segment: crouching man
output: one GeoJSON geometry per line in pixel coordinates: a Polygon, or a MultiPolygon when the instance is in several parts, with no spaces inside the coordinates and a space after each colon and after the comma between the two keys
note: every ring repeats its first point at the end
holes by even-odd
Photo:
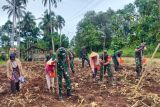
{"type": "Polygon", "coordinates": [[[92,75],[93,81],[96,81],[97,71],[101,70],[100,69],[100,66],[99,57],[98,53],[94,52],[93,51],[90,55],[90,64],[92,71],[92,75]]]}

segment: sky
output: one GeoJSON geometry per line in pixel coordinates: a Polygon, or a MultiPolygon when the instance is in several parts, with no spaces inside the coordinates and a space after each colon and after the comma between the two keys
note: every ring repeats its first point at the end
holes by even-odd
{"type": "MultiPolygon", "coordinates": [[[[64,18],[66,23],[65,22],[65,27],[63,28],[62,33],[67,35],[69,37],[70,41],[75,34],[76,36],[76,27],[78,23],[83,17],[86,12],[91,10],[95,10],[97,12],[101,11],[105,12],[108,8],[110,8],[114,10],[121,9],[126,5],[135,1],[133,0],[62,0],[62,2],[58,3],[58,7],[56,8],[52,7],[52,9],[55,13],[56,15],[60,15],[64,18]]],[[[36,18],[42,17],[43,13],[48,7],[44,7],[42,3],[42,0],[27,0],[30,2],[28,2],[26,11],[31,11],[36,18]]],[[[7,4],[5,0],[0,0],[0,26],[4,24],[8,19],[7,11],[3,11],[2,8],[3,5],[7,4]]],[[[39,20],[37,20],[37,23],[41,21],[39,20]]]]}

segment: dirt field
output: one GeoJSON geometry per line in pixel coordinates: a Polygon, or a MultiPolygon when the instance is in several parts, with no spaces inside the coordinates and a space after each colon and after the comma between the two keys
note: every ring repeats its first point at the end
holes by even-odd
{"type": "Polygon", "coordinates": [[[132,60],[128,60],[127,64],[122,65],[122,69],[118,72],[114,72],[116,84],[115,86],[108,85],[107,75],[103,82],[93,82],[91,78],[91,73],[89,67],[81,68],[81,64],[79,60],[75,62],[75,69],[76,73],[75,76],[71,75],[73,92],[75,95],[72,97],[67,98],[65,94],[65,89],[64,92],[64,101],[59,101],[57,95],[53,95],[47,92],[46,87],[46,83],[43,72],[44,67],[42,62],[36,63],[35,62],[27,63],[28,62],[23,63],[23,67],[25,71],[24,75],[25,75],[27,82],[22,85],[21,92],[16,94],[11,94],[9,90],[9,81],[7,81],[5,71],[5,66],[0,66],[0,107],[160,107],[160,66],[158,62],[154,62],[147,70],[148,74],[142,82],[137,92],[133,93],[135,87],[139,80],[135,76],[135,66],[132,60]]]}

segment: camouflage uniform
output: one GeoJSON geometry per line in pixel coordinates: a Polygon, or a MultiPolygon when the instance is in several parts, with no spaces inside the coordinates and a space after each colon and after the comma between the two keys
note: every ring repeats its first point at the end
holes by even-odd
{"type": "Polygon", "coordinates": [[[115,51],[112,57],[112,58],[114,65],[115,71],[118,71],[120,65],[118,59],[118,57],[121,57],[122,51],[115,51]]]}
{"type": "Polygon", "coordinates": [[[70,50],[68,52],[70,61],[70,65],[73,75],[75,73],[74,68],[74,53],[70,50]]]}
{"type": "Polygon", "coordinates": [[[67,54],[67,50],[66,52],[65,48],[62,47],[58,49],[57,54],[58,59],[57,66],[58,81],[59,89],[59,95],[61,99],[62,97],[62,78],[63,76],[66,82],[67,94],[69,97],[71,94],[71,82],[69,72],[69,59],[67,54]]]}
{"type": "Polygon", "coordinates": [[[85,59],[90,67],[90,65],[89,60],[87,54],[86,50],[87,49],[83,48],[81,53],[82,63],[82,68],[84,68],[84,65],[85,59]]]}
{"type": "MultiPolygon", "coordinates": [[[[101,64],[101,69],[100,69],[100,79],[101,81],[103,80],[103,76],[106,73],[106,69],[108,73],[109,80],[112,81],[113,78],[112,70],[111,70],[111,63],[109,63],[107,65],[103,65],[103,63],[101,64]],[[103,73],[104,73],[104,74],[103,73]]],[[[104,63],[107,63],[109,61],[109,56],[106,53],[104,53],[104,56],[103,55],[101,56],[102,61],[104,61],[104,63]],[[103,58],[103,57],[105,57],[103,58]]]]}
{"type": "Polygon", "coordinates": [[[146,43],[141,43],[141,45],[136,48],[135,52],[135,56],[136,68],[137,76],[140,76],[141,75],[142,67],[142,63],[143,51],[145,47],[146,43]]]}
{"type": "Polygon", "coordinates": [[[135,54],[135,58],[136,68],[137,76],[140,76],[141,75],[142,67],[142,58],[144,46],[138,46],[136,49],[135,54]]]}

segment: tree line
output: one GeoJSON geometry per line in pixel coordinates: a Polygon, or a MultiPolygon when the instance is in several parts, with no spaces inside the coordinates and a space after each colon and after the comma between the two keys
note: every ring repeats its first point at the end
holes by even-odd
{"type": "Polygon", "coordinates": [[[153,50],[156,45],[159,41],[160,33],[160,16],[159,12],[160,8],[159,4],[159,0],[135,0],[135,2],[124,6],[124,8],[119,10],[115,11],[110,8],[105,12],[100,12],[96,13],[95,11],[89,11],[85,14],[83,19],[78,23],[77,28],[76,36],[72,39],[71,43],[75,46],[76,51],[79,52],[82,47],[87,47],[91,50],[98,51],[102,51],[104,42],[103,42],[105,37],[105,48],[114,50],[116,47],[116,49],[129,48],[134,48],[142,42],[146,42],[148,47],[149,51],[153,50]]]}
{"type": "Polygon", "coordinates": [[[47,10],[44,11],[43,16],[37,19],[35,17],[31,12],[25,10],[28,3],[28,0],[6,0],[7,4],[3,6],[2,5],[2,9],[8,13],[8,18],[11,19],[11,18],[14,20],[8,20],[4,25],[0,26],[0,35],[1,47],[6,50],[13,46],[14,41],[17,41],[17,48],[21,49],[22,51],[29,47],[33,45],[35,45],[41,48],[48,49],[48,50],[53,48],[53,44],[55,49],[60,48],[58,47],[63,46],[67,48],[69,45],[69,41],[68,37],[64,34],[60,34],[62,29],[65,25],[65,19],[60,15],[56,15],[51,9],[52,6],[57,7],[57,3],[61,1],[62,0],[42,0],[43,5],[46,6],[48,5],[49,6],[47,10]],[[37,26],[36,21],[36,20],[40,20],[40,22],[37,26]]]}
{"type": "MultiPolygon", "coordinates": [[[[115,11],[110,8],[104,12],[89,11],[85,14],[83,19],[77,24],[77,30],[76,34],[72,39],[69,46],[74,46],[75,50],[78,54],[82,47],[88,47],[88,49],[95,51],[103,51],[104,39],[105,41],[105,49],[111,49],[134,48],[142,42],[146,42],[149,52],[153,50],[156,45],[159,41],[160,37],[160,19],[160,8],[159,3],[160,5],[160,0],[135,0],[135,2],[124,6],[124,8],[115,11]]],[[[22,50],[26,49],[31,45],[36,45],[39,47],[47,49],[55,48],[56,49],[61,46],[68,47],[69,45],[69,40],[67,36],[70,35],[61,34],[61,30],[65,25],[65,21],[63,17],[59,15],[55,15],[51,8],[52,6],[57,7],[57,3],[61,2],[61,0],[42,0],[43,6],[47,6],[48,3],[48,10],[44,11],[43,16],[38,19],[42,21],[36,26],[36,20],[34,15],[30,12],[26,11],[26,7],[29,0],[6,0],[8,4],[3,6],[2,9],[8,13],[8,17],[13,19],[12,21],[8,20],[4,25],[0,26],[0,36],[1,44],[0,44],[3,49],[8,49],[14,44],[9,41],[17,41],[18,47],[22,50]]]]}

